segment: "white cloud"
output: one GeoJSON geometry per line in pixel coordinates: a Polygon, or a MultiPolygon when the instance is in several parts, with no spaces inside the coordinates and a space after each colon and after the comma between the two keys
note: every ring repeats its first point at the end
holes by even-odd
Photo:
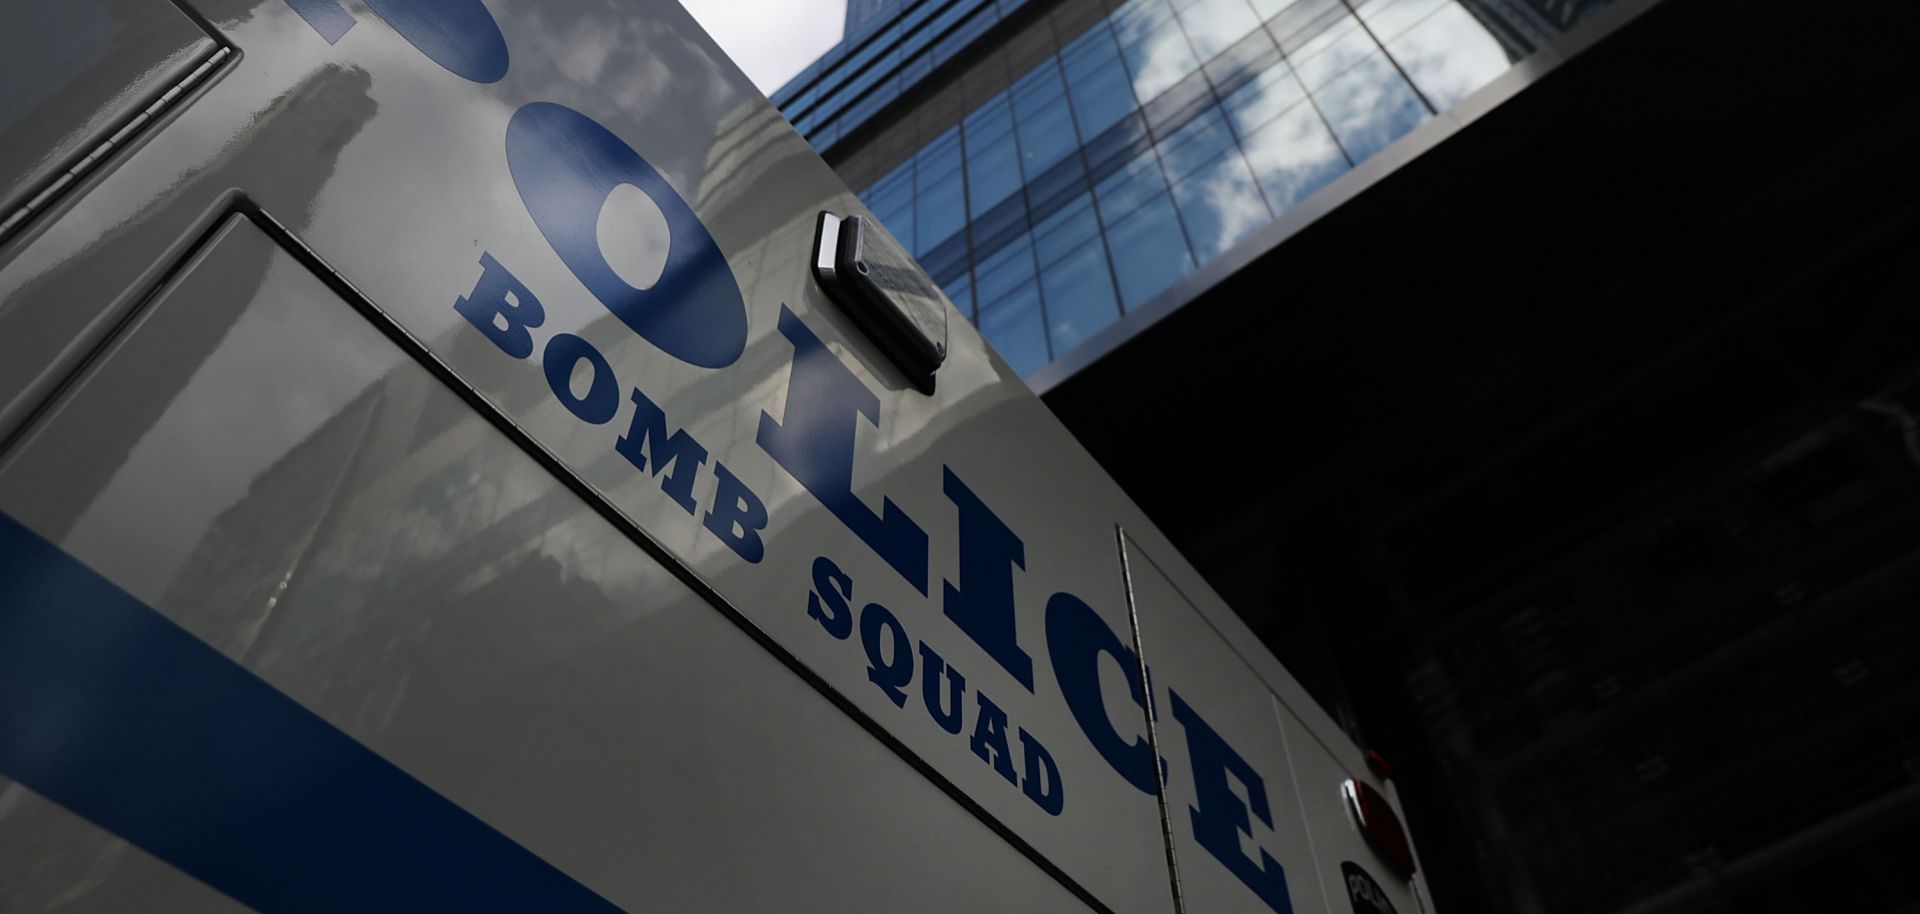
{"type": "Polygon", "coordinates": [[[841,39],[845,16],[845,0],[682,0],[683,5],[764,93],[772,93],[841,39]]]}

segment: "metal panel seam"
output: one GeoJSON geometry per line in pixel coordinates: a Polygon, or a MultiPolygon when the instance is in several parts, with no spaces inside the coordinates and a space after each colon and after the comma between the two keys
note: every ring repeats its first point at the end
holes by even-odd
{"type": "Polygon", "coordinates": [[[1176,914],[1185,914],[1176,852],[1174,846],[1171,813],[1167,799],[1166,767],[1163,762],[1153,708],[1154,696],[1143,642],[1128,547],[1129,539],[1123,525],[1116,525],[1119,556],[1137,665],[1147,700],[1144,714],[1149,745],[1155,761],[1157,790],[1156,797],[1176,914]]]}
{"type": "Polygon", "coordinates": [[[233,47],[220,42],[218,37],[210,33],[209,38],[219,44],[186,75],[162,91],[150,102],[126,118],[108,137],[89,149],[76,155],[69,166],[0,222],[0,245],[25,225],[35,213],[42,211],[86,177],[118,148],[142,129],[157,121],[181,98],[206,79],[213,70],[236,54],[233,47]]]}

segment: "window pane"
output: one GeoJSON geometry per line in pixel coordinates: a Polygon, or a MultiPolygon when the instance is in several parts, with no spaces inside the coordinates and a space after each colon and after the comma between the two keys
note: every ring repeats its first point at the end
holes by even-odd
{"type": "Polygon", "coordinates": [[[1100,181],[1134,158],[1152,148],[1152,141],[1142,117],[1134,114],[1118,121],[1088,143],[1084,149],[1092,180],[1100,181]]]}
{"type": "Polygon", "coordinates": [[[1029,183],[1026,193],[1036,219],[1042,218],[1059,208],[1062,202],[1076,193],[1085,192],[1088,188],[1084,168],[1078,156],[1071,156],[1062,160],[1029,183]]]}
{"type": "Polygon", "coordinates": [[[944,283],[956,275],[967,273],[969,265],[969,254],[966,234],[957,233],[918,257],[923,268],[936,283],[944,283]]]}
{"type": "Polygon", "coordinates": [[[1272,66],[1222,100],[1222,107],[1240,135],[1246,136],[1304,100],[1305,91],[1288,65],[1276,60],[1272,66]]]}
{"type": "Polygon", "coordinates": [[[899,76],[902,87],[912,87],[931,73],[932,65],[931,55],[922,53],[910,59],[902,66],[899,76]]]}
{"type": "Polygon", "coordinates": [[[850,125],[863,123],[883,107],[898,97],[899,91],[897,80],[890,79],[848,108],[841,118],[843,124],[850,125]]]}
{"type": "Polygon", "coordinates": [[[1214,88],[1223,95],[1228,95],[1280,62],[1282,57],[1277,46],[1263,28],[1247,36],[1219,56],[1205,63],[1203,69],[1214,88]]]}
{"type": "Polygon", "coordinates": [[[1135,39],[1151,33],[1174,19],[1173,9],[1168,0],[1131,0],[1120,5],[1108,18],[1123,46],[1135,39]]]}
{"type": "Polygon", "coordinates": [[[1453,0],[1369,0],[1356,6],[1356,12],[1380,41],[1390,43],[1396,38],[1444,7],[1455,6],[1453,0]]]}
{"type": "Polygon", "coordinates": [[[1095,190],[1105,219],[1110,223],[1129,213],[1156,195],[1168,189],[1155,152],[1147,150],[1096,184],[1095,190]]]}
{"type": "Polygon", "coordinates": [[[965,140],[970,211],[977,216],[1018,190],[1022,183],[1018,149],[1015,142],[1014,129],[1008,97],[1002,92],[965,119],[965,140]]]}
{"type": "Polygon", "coordinates": [[[1248,137],[1243,144],[1250,164],[1275,214],[1284,212],[1347,170],[1350,165],[1324,123],[1311,105],[1299,105],[1248,137]]]}
{"type": "Polygon", "coordinates": [[[1079,146],[1066,96],[1066,89],[1057,64],[1050,59],[1016,84],[1011,91],[1025,180],[1032,181],[1075,151],[1079,146]]]}
{"type": "MultiPolygon", "coordinates": [[[[911,216],[913,199],[911,195],[911,188],[896,186],[880,192],[870,190],[862,196],[862,200],[878,219],[891,230],[905,216],[911,216]]],[[[912,222],[910,218],[904,221],[912,222]]]]}
{"type": "Polygon", "coordinates": [[[1109,224],[1107,232],[1114,270],[1118,280],[1123,305],[1129,310],[1139,306],[1191,271],[1194,265],[1168,195],[1162,193],[1129,214],[1109,224]]]}
{"type": "Polygon", "coordinates": [[[1029,226],[1029,222],[1024,198],[1016,193],[975,219],[969,226],[974,245],[973,256],[977,259],[985,259],[1018,237],[1023,237],[1029,226]]]}
{"type": "Polygon", "coordinates": [[[965,222],[966,214],[958,129],[957,125],[932,142],[916,156],[916,193],[915,254],[922,254],[959,232],[965,222]]]}
{"type": "Polygon", "coordinates": [[[1072,43],[1062,55],[1063,68],[1066,72],[1073,111],[1082,137],[1096,136],[1137,109],[1138,104],[1133,92],[1131,80],[1121,60],[1118,47],[1110,30],[1103,23],[1072,43]]]}
{"type": "Polygon", "coordinates": [[[1195,50],[1202,61],[1211,59],[1255,30],[1260,24],[1246,0],[1198,0],[1180,11],[1179,17],[1195,50]]]}
{"type": "Polygon", "coordinates": [[[1037,261],[1044,266],[1055,262],[1089,241],[1098,238],[1098,227],[1093,208],[1091,195],[1084,193],[1037,225],[1032,235],[1037,261]]]}
{"type": "Polygon", "coordinates": [[[1154,0],[1139,7],[1143,12],[1129,20],[1123,20],[1120,12],[1112,17],[1123,57],[1132,76],[1134,94],[1143,101],[1152,99],[1198,68],[1199,63],[1165,0],[1154,0]]]}
{"type": "Polygon", "coordinates": [[[959,276],[942,285],[942,290],[952,302],[963,317],[972,323],[976,318],[974,312],[971,280],[967,273],[962,272],[959,276]]]}
{"type": "MultiPolygon", "coordinates": [[[[1000,20],[998,12],[990,6],[982,5],[976,13],[970,16],[952,32],[939,38],[932,49],[932,56],[937,61],[943,61],[958,53],[970,44],[977,37],[1000,20]]],[[[962,2],[959,6],[964,7],[969,3],[962,2]]]]}
{"type": "Polygon", "coordinates": [[[910,160],[878,181],[861,196],[863,201],[879,220],[899,241],[906,250],[914,250],[913,187],[913,164],[910,160]]]}
{"type": "Polygon", "coordinates": [[[1017,373],[1026,377],[1041,368],[1050,360],[1046,344],[1044,321],[1036,283],[1030,278],[999,301],[980,306],[979,329],[988,342],[1008,361],[1017,373]]]}
{"type": "Polygon", "coordinates": [[[1310,92],[1379,52],[1379,48],[1353,17],[1345,16],[1337,23],[1289,54],[1289,59],[1298,77],[1310,92]]]}
{"type": "Polygon", "coordinates": [[[1342,29],[1355,26],[1342,0],[1299,0],[1288,5],[1266,22],[1268,30],[1296,65],[1307,55],[1303,50],[1304,46],[1324,37],[1337,37],[1342,29]]]}
{"type": "Polygon", "coordinates": [[[1217,107],[1209,109],[1169,136],[1160,145],[1162,162],[1170,179],[1176,181],[1203,165],[1213,162],[1220,154],[1233,146],[1234,140],[1224,118],[1217,107]]]}
{"type": "Polygon", "coordinates": [[[867,194],[884,194],[902,189],[910,198],[913,184],[913,159],[907,159],[885,175],[874,181],[862,195],[864,200],[867,194]]]}
{"type": "Polygon", "coordinates": [[[1023,285],[1030,284],[1035,274],[1031,243],[1029,236],[1021,236],[993,254],[982,258],[975,266],[975,291],[983,308],[995,301],[1010,294],[1023,285]]]}
{"type": "Polygon", "coordinates": [[[889,61],[883,61],[849,81],[841,88],[835,91],[834,96],[841,101],[853,99],[877,84],[884,78],[890,78],[894,76],[898,66],[897,51],[889,61]]]}
{"type": "Polygon", "coordinates": [[[1364,62],[1312,92],[1314,99],[1342,146],[1354,162],[1363,161],[1427,118],[1427,110],[1382,52],[1377,52],[1364,62]]]}
{"type": "Polygon", "coordinates": [[[1250,232],[1270,221],[1271,216],[1245,161],[1237,150],[1230,150],[1175,184],[1174,195],[1189,239],[1199,262],[1205,262],[1217,256],[1250,232]]]}
{"type": "Polygon", "coordinates": [[[1044,269],[1041,276],[1042,291],[1049,323],[1049,333],[1053,354],[1064,354],[1099,330],[1117,320],[1120,315],[1104,248],[1097,236],[1044,269]]]}
{"type": "Polygon", "coordinates": [[[1401,64],[1409,76],[1435,106],[1444,110],[1506,71],[1510,66],[1508,54],[1486,28],[1462,7],[1450,3],[1397,39],[1388,42],[1388,50],[1401,64]]]}

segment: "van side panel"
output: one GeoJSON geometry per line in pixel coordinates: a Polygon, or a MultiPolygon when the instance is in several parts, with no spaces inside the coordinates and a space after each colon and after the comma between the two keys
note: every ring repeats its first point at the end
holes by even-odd
{"type": "MultiPolygon", "coordinates": [[[[106,669],[52,669],[23,683],[15,674],[42,663],[8,644],[0,759],[39,751],[35,783],[0,785],[0,910],[129,910],[230,908],[144,850],[265,912],[308,909],[364,892],[348,909],[472,907],[429,892],[435,867],[453,867],[446,892],[486,889],[497,867],[552,865],[545,910],[563,910],[551,887],[568,881],[624,910],[1085,910],[1058,885],[673,578],[242,216],[231,219],[0,466],[0,509],[205,646],[205,657],[157,663],[177,675],[146,684],[151,701],[105,690],[106,669]],[[224,690],[184,707],[163,696],[206,666],[231,664],[291,701],[276,716],[204,721],[205,709],[232,701],[224,690]],[[200,771],[235,763],[235,777],[212,780],[141,757],[113,756],[137,707],[147,727],[192,737],[200,771]],[[362,745],[418,783],[395,794],[383,779],[337,786],[337,767],[309,769],[333,743],[362,745]],[[351,832],[316,836],[314,820],[232,805],[244,797],[315,797],[353,812],[351,832]],[[335,735],[265,771],[242,765],[262,727],[288,740],[318,725],[335,735]],[[400,802],[417,811],[438,802],[478,819],[428,839],[408,837],[422,819],[391,811],[400,802]],[[119,838],[57,806],[39,793],[127,828],[119,838]],[[287,873],[263,889],[243,876],[265,865],[287,873]],[[377,860],[355,860],[354,846],[392,841],[377,860]],[[129,803],[101,779],[138,783],[129,803]],[[186,813],[147,822],[174,801],[186,813]],[[300,708],[325,724],[285,721],[300,708]]],[[[0,582],[0,632],[23,632],[22,616],[78,618],[73,591],[35,591],[42,574],[23,572],[0,582]]],[[[114,666],[152,662],[153,639],[98,625],[68,635],[114,666]]]]}

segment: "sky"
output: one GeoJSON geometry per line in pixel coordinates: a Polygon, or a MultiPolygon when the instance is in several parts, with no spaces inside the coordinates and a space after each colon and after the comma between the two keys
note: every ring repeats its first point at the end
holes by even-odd
{"type": "Polygon", "coordinates": [[[765,94],[772,93],[840,40],[845,16],[845,0],[681,0],[684,6],[765,94]]]}

